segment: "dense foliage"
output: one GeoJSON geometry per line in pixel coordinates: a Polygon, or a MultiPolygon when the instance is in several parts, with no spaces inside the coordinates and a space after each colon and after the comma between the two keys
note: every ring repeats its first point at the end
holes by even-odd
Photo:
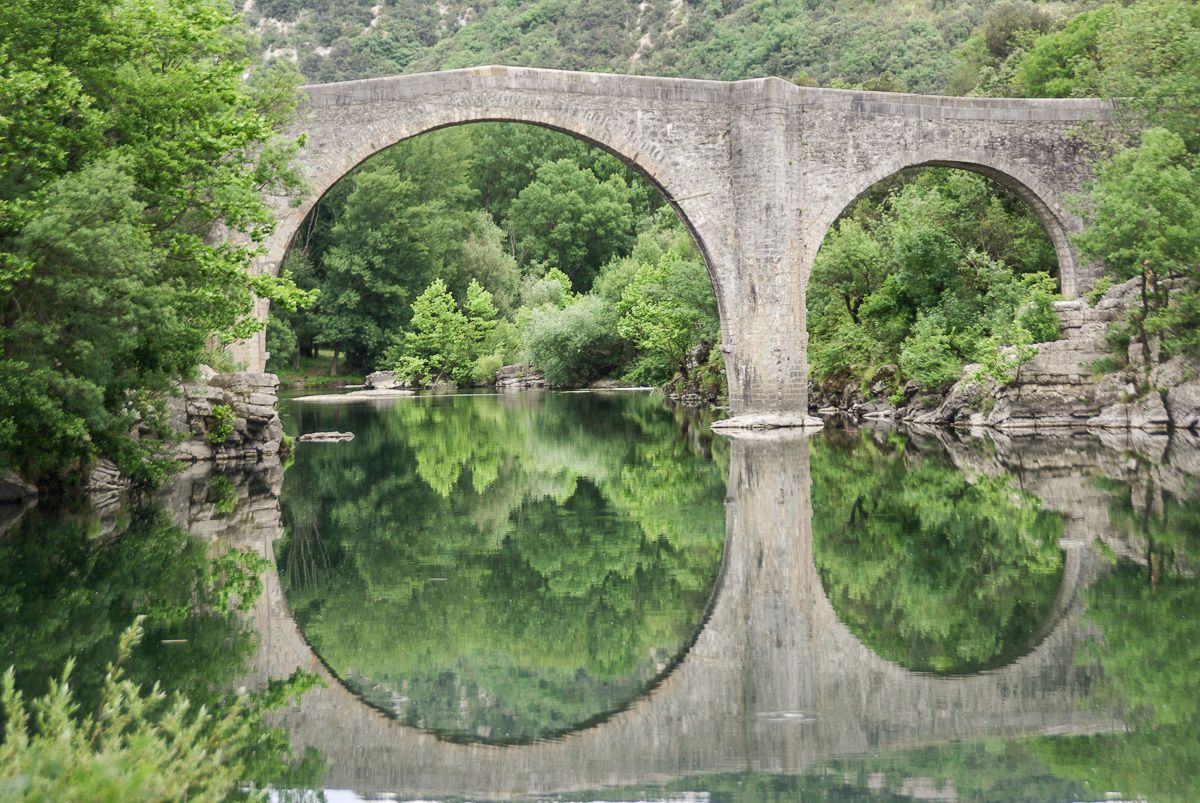
{"type": "MultiPolygon", "coordinates": [[[[498,63],[728,79],[778,75],[803,83],[899,91],[1040,97],[1101,96],[1115,100],[1131,132],[1149,125],[1163,126],[1183,139],[1183,152],[1154,136],[1141,150],[1142,170],[1132,170],[1132,154],[1102,169],[1085,213],[1098,221],[1079,243],[1084,256],[1107,263],[1114,278],[1144,277],[1146,304],[1133,317],[1124,338],[1140,336],[1155,359],[1196,352],[1200,315],[1196,281],[1197,249],[1195,151],[1200,118],[1194,99],[1200,92],[1200,9],[1182,0],[1141,0],[1127,4],[942,1],[876,7],[834,0],[809,2],[643,3],[634,8],[618,2],[449,2],[431,12],[408,3],[347,11],[336,30],[328,25],[336,10],[322,0],[263,5],[258,13],[285,21],[269,28],[276,47],[295,47],[301,69],[316,80],[498,63]],[[1164,263],[1148,238],[1171,236],[1174,252],[1164,263]],[[1171,163],[1174,188],[1161,188],[1151,179],[1171,163]],[[1140,259],[1110,262],[1109,255],[1123,248],[1140,259]]],[[[924,179],[903,193],[889,180],[872,201],[906,220],[865,221],[849,210],[831,234],[814,279],[811,324],[815,378],[829,389],[886,378],[893,393],[909,378],[936,389],[956,380],[964,363],[981,362],[984,374],[1003,382],[1019,362],[1035,353],[1031,344],[1053,338],[1052,283],[1032,277],[1036,272],[1056,273],[1054,254],[1028,211],[1002,190],[991,186],[975,201],[947,209],[943,179],[924,179]],[[996,243],[995,225],[1020,242],[996,243]],[[892,231],[900,222],[926,229],[924,233],[892,231]],[[844,295],[852,284],[844,313],[829,300],[844,295]],[[997,207],[1010,219],[995,220],[997,207]]],[[[563,249],[544,236],[525,242],[533,259],[552,259],[584,291],[595,267],[574,266],[588,248],[582,241],[563,249]]],[[[565,326],[577,324],[599,337],[603,312],[595,308],[539,325],[568,351],[579,349],[566,336],[565,326]]],[[[620,361],[595,337],[589,360],[611,372],[620,361]]],[[[538,169],[520,157],[508,168],[520,184],[529,183],[538,169]]],[[[544,211],[518,208],[519,218],[496,219],[510,233],[544,211]]],[[[563,237],[582,217],[565,207],[557,210],[563,237]]],[[[559,355],[540,337],[536,356],[557,363],[559,355]]],[[[575,382],[589,372],[559,370],[551,372],[575,382]]],[[[629,236],[620,226],[604,235],[615,244],[629,236]]],[[[607,202],[593,192],[587,207],[599,213],[607,202]]],[[[570,171],[563,166],[554,186],[565,192],[570,171]]],[[[511,210],[484,202],[493,213],[511,210]]]]}
{"type": "Polygon", "coordinates": [[[114,0],[16,1],[0,8],[0,310],[5,318],[0,350],[0,470],[15,469],[29,478],[50,481],[100,455],[113,458],[126,473],[141,480],[154,475],[151,442],[129,437],[136,424],[165,435],[161,401],[171,382],[193,371],[210,339],[246,334],[254,292],[287,301],[288,282],[249,278],[246,269],[255,245],[274,225],[262,194],[291,192],[298,185],[286,162],[295,144],[275,141],[274,130],[294,108],[294,73],[281,65],[268,69],[252,66],[251,40],[239,33],[225,3],[208,0],[141,2],[114,0]],[[248,235],[245,244],[207,240],[216,223],[248,235]]]}
{"type": "Polygon", "coordinates": [[[1050,303],[1056,296],[1056,256],[1048,237],[1023,201],[978,174],[942,168],[902,173],[874,187],[829,232],[815,262],[808,296],[811,374],[816,383],[834,388],[846,384],[870,384],[878,374],[886,377],[894,392],[910,378],[931,389],[945,387],[957,380],[965,363],[984,363],[1002,380],[1009,363],[1020,357],[1007,348],[1057,339],[1059,325],[1050,303]]]}
{"type": "Polygon", "coordinates": [[[383,410],[298,407],[300,430],[352,427],[357,437],[343,450],[301,451],[289,471],[284,500],[288,537],[278,545],[279,565],[290,605],[309,642],[338,676],[365,699],[406,721],[449,737],[500,742],[531,739],[564,731],[625,705],[676,659],[699,625],[723,556],[725,465],[711,454],[723,444],[695,422],[645,396],[599,397],[558,394],[541,397],[456,396],[405,401],[383,410]]]}
{"type": "MultiPolygon", "coordinates": [[[[659,385],[688,371],[688,351],[718,341],[716,304],[706,267],[691,239],[655,189],[616,158],[567,135],[526,125],[484,124],[438,131],[400,143],[363,164],[322,198],[288,259],[300,285],[321,291],[313,311],[276,316],[271,343],[275,366],[325,346],[359,370],[389,369],[411,382],[488,383],[503,364],[531,362],[555,385],[577,385],[611,375],[659,385]]],[[[708,365],[704,373],[715,395],[720,365],[708,365]]]]}
{"type": "MultiPolygon", "coordinates": [[[[312,678],[301,674],[248,696],[231,692],[232,683],[243,676],[256,643],[242,615],[260,594],[265,561],[251,552],[235,549],[213,550],[172,522],[166,512],[154,506],[135,507],[115,530],[90,514],[45,506],[27,514],[0,542],[0,667],[7,669],[0,753],[0,798],[18,800],[162,800],[239,798],[246,783],[266,784],[288,778],[311,780],[321,767],[315,754],[294,763],[284,732],[263,722],[265,712],[312,685],[312,678]],[[136,620],[136,636],[123,630],[136,620]]],[[[216,512],[232,513],[238,498],[228,478],[217,475],[208,488],[216,512]]]]}

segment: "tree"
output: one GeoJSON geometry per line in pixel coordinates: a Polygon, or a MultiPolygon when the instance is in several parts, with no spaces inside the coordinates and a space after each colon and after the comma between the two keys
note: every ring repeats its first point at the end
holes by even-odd
{"type": "Polygon", "coordinates": [[[532,309],[523,324],[522,339],[528,354],[528,361],[542,370],[548,384],[555,386],[578,386],[603,377],[619,365],[623,350],[617,322],[617,313],[612,304],[594,295],[589,294],[561,309],[546,305],[532,309]]]}
{"type": "Polygon", "coordinates": [[[589,290],[600,267],[612,257],[626,252],[633,243],[634,212],[631,206],[629,187],[621,176],[615,175],[603,181],[571,160],[562,159],[540,166],[535,181],[522,190],[510,207],[509,225],[526,257],[558,268],[571,278],[572,285],[581,292],[589,290]]]}
{"type": "Polygon", "coordinates": [[[444,281],[438,278],[413,302],[410,325],[403,335],[403,355],[395,364],[395,369],[402,378],[424,384],[439,382],[455,381],[468,361],[470,346],[470,327],[466,317],[458,308],[444,281]]]}
{"type": "Polygon", "coordinates": [[[492,347],[491,337],[497,326],[497,312],[490,293],[473,279],[468,287],[464,303],[460,310],[444,281],[438,278],[413,302],[410,326],[400,337],[400,343],[385,356],[385,362],[407,381],[426,385],[439,382],[465,383],[474,379],[476,362],[492,347]]]}
{"type": "Polygon", "coordinates": [[[4,317],[0,362],[0,466],[44,482],[60,480],[98,455],[114,458],[125,473],[141,481],[155,478],[163,465],[149,462],[153,442],[129,437],[136,423],[166,435],[160,404],[174,381],[192,372],[210,338],[230,339],[253,331],[253,294],[288,290],[286,280],[250,279],[247,269],[259,243],[274,225],[262,192],[291,193],[300,185],[287,160],[295,145],[274,141],[275,131],[295,106],[294,75],[281,68],[266,71],[250,66],[245,39],[232,35],[235,18],[216,0],[173,3],[126,0],[17,0],[0,8],[0,312],[4,317]],[[207,241],[217,222],[248,235],[246,244],[207,241]]]}
{"type": "Polygon", "coordinates": [[[1164,359],[1174,353],[1200,354],[1200,338],[1196,334],[1200,319],[1200,311],[1194,301],[1200,289],[1200,168],[1195,157],[1187,152],[1183,138],[1165,129],[1151,129],[1143,133],[1139,147],[1124,150],[1099,167],[1088,196],[1090,225],[1075,239],[1084,255],[1102,262],[1114,280],[1139,279],[1141,306],[1132,312],[1131,321],[1142,344],[1147,372],[1150,367],[1153,342],[1161,346],[1159,356],[1164,359]]]}
{"type": "Polygon", "coordinates": [[[617,307],[619,317],[616,331],[635,345],[643,366],[641,371],[650,381],[665,382],[678,372],[684,382],[688,381],[687,355],[697,345],[705,343],[711,346],[720,339],[715,297],[706,267],[694,252],[690,260],[675,252],[667,252],[656,262],[642,265],[625,288],[617,307]]]}

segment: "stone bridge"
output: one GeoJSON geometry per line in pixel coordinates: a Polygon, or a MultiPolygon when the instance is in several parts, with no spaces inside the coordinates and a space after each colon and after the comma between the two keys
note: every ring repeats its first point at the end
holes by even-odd
{"type": "MultiPolygon", "coordinates": [[[[304,87],[309,102],[293,132],[307,137],[298,159],[314,191],[301,206],[277,208],[281,222],[256,269],[274,273],[306,213],[336,181],[372,154],[410,137],[445,126],[482,121],[524,122],[563,131],[604,148],[635,167],[657,185],[688,226],[706,260],[716,294],[732,416],[772,415],[778,423],[805,424],[807,415],[805,292],[814,257],[830,225],[849,204],[876,182],[904,168],[925,165],[957,166],[990,176],[1026,199],[1045,226],[1057,250],[1063,294],[1073,298],[1089,288],[1095,274],[1078,260],[1067,237],[1082,226],[1067,202],[1088,177],[1091,157],[1081,130],[1106,123],[1109,108],[1100,101],[961,98],[807,88],[776,78],[724,82],[504,67],[477,68],[304,87]]],[[[265,340],[262,336],[234,347],[233,357],[252,371],[265,370],[265,340]]]]}
{"type": "MultiPolygon", "coordinates": [[[[1090,544],[1096,534],[1094,517],[1076,507],[1096,508],[1094,496],[1080,496],[1094,485],[1082,476],[1064,492],[1060,473],[1052,474],[1066,520],[1064,578],[1052,612],[1030,652],[997,671],[948,678],[907,670],[876,655],[841,623],[825,595],[812,555],[811,486],[807,440],[798,432],[741,436],[732,442],[724,565],[707,622],[680,664],[653,689],[598,724],[558,740],[506,747],[451,743],[398,723],[360,701],[328,673],[293,621],[277,576],[271,571],[252,617],[261,642],[249,682],[258,683],[303,668],[325,677],[328,687],[309,693],[283,717],[297,749],[314,745],[331,763],[325,786],[412,796],[500,799],[660,782],[691,775],[744,771],[799,774],[836,758],[1000,736],[1097,732],[1122,726],[1084,706],[1098,669],[1077,663],[1077,648],[1090,634],[1082,619],[1082,590],[1102,573],[1104,564],[1090,544]]],[[[240,504],[234,517],[188,516],[192,530],[200,535],[231,538],[273,560],[273,542],[284,533],[275,489],[240,504]]],[[[184,511],[198,497],[188,487],[181,496],[184,511]]]]}

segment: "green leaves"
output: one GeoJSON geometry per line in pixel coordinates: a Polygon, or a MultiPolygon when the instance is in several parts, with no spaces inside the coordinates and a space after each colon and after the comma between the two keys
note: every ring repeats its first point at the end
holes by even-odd
{"type": "Polygon", "coordinates": [[[400,335],[398,348],[390,350],[386,358],[400,377],[409,382],[425,385],[441,382],[467,383],[474,378],[475,362],[490,350],[490,338],[496,327],[497,312],[490,293],[473,279],[468,287],[465,302],[460,310],[441,278],[434,280],[413,303],[409,328],[400,335]]]}
{"type": "Polygon", "coordinates": [[[810,281],[808,301],[811,371],[818,383],[870,382],[883,365],[900,365],[903,379],[914,378],[925,387],[942,388],[954,382],[966,362],[985,362],[994,378],[1010,376],[1012,367],[1033,355],[1029,344],[1058,338],[1058,325],[1051,303],[1056,295],[1054,250],[1044,229],[1020,199],[978,175],[962,170],[940,168],[905,172],[878,184],[834,225],[818,253],[810,281]]]}
{"type": "Polygon", "coordinates": [[[630,203],[630,191],[624,179],[616,174],[603,182],[592,172],[566,158],[541,165],[535,181],[524,188],[513,202],[509,212],[509,225],[530,260],[545,263],[566,273],[577,290],[586,291],[590,288],[601,266],[614,256],[624,254],[633,243],[634,215],[630,203]]]}
{"type": "Polygon", "coordinates": [[[126,475],[145,477],[150,441],[134,442],[128,435],[138,420],[154,428],[161,419],[151,400],[193,369],[209,339],[245,334],[256,288],[283,300],[296,297],[284,283],[252,282],[247,270],[256,248],[207,241],[216,223],[245,234],[251,243],[261,241],[274,224],[261,192],[288,194],[299,190],[297,175],[288,163],[295,144],[275,141],[274,129],[294,107],[294,78],[272,70],[259,77],[246,59],[247,41],[234,33],[236,18],[216,0],[101,0],[30,2],[15,0],[0,11],[0,306],[6,323],[0,341],[9,376],[20,366],[40,377],[57,372],[61,383],[77,388],[73,396],[36,403],[30,394],[48,386],[48,379],[0,397],[0,419],[14,422],[0,461],[45,482],[82,467],[96,454],[115,458],[126,475]],[[52,438],[45,428],[67,424],[52,409],[83,423],[84,432],[52,438]],[[46,415],[23,415],[30,409],[46,411],[46,415]]]}

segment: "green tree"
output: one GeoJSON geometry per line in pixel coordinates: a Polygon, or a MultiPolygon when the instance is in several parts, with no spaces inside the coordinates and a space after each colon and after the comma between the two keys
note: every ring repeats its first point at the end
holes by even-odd
{"type": "Polygon", "coordinates": [[[429,287],[413,302],[410,327],[403,335],[403,355],[394,365],[400,377],[425,384],[453,381],[459,376],[468,360],[471,332],[467,318],[458,308],[444,281],[439,278],[430,283],[429,287]]]}
{"type": "Polygon", "coordinates": [[[623,343],[618,328],[618,314],[613,305],[597,296],[589,294],[561,309],[550,306],[543,306],[530,310],[522,325],[522,339],[530,362],[542,370],[548,385],[561,387],[579,386],[608,375],[619,365],[624,352],[623,343]]]}
{"type": "Polygon", "coordinates": [[[295,191],[299,181],[286,162],[295,145],[276,142],[275,130],[294,107],[294,76],[281,68],[264,71],[249,64],[246,39],[233,34],[236,19],[221,2],[195,0],[179,3],[94,0],[79,2],[17,0],[0,9],[0,302],[5,328],[0,341],[0,465],[41,481],[53,481],[100,455],[114,458],[126,473],[138,479],[154,479],[150,442],[129,437],[136,421],[165,435],[166,425],[157,404],[174,381],[192,371],[211,337],[230,338],[251,332],[253,294],[287,290],[286,281],[252,280],[246,271],[258,243],[274,225],[261,193],[295,191]],[[245,245],[207,241],[216,222],[249,235],[245,245]]]}
{"type": "Polygon", "coordinates": [[[1139,147],[1124,150],[1099,167],[1087,197],[1089,225],[1076,239],[1084,255],[1102,262],[1116,281],[1138,278],[1141,304],[1131,314],[1130,322],[1139,336],[1147,372],[1156,350],[1163,359],[1177,352],[1200,356],[1200,306],[1196,301],[1200,286],[1200,167],[1180,136],[1163,129],[1151,129],[1143,133],[1139,147]]]}
{"type": "Polygon", "coordinates": [[[713,344],[719,340],[717,309],[711,281],[705,266],[693,251],[693,259],[687,259],[674,252],[667,252],[657,262],[642,265],[625,288],[618,307],[617,333],[632,342],[639,353],[640,366],[636,370],[648,380],[663,383],[678,373],[684,382],[688,382],[687,354],[698,344],[713,344]]]}
{"type": "Polygon", "coordinates": [[[526,258],[556,267],[570,277],[573,287],[582,292],[589,290],[600,267],[612,257],[626,252],[633,242],[634,213],[630,203],[629,187],[621,176],[615,175],[603,181],[592,172],[565,158],[540,166],[535,181],[525,187],[510,206],[509,226],[526,258]]]}

